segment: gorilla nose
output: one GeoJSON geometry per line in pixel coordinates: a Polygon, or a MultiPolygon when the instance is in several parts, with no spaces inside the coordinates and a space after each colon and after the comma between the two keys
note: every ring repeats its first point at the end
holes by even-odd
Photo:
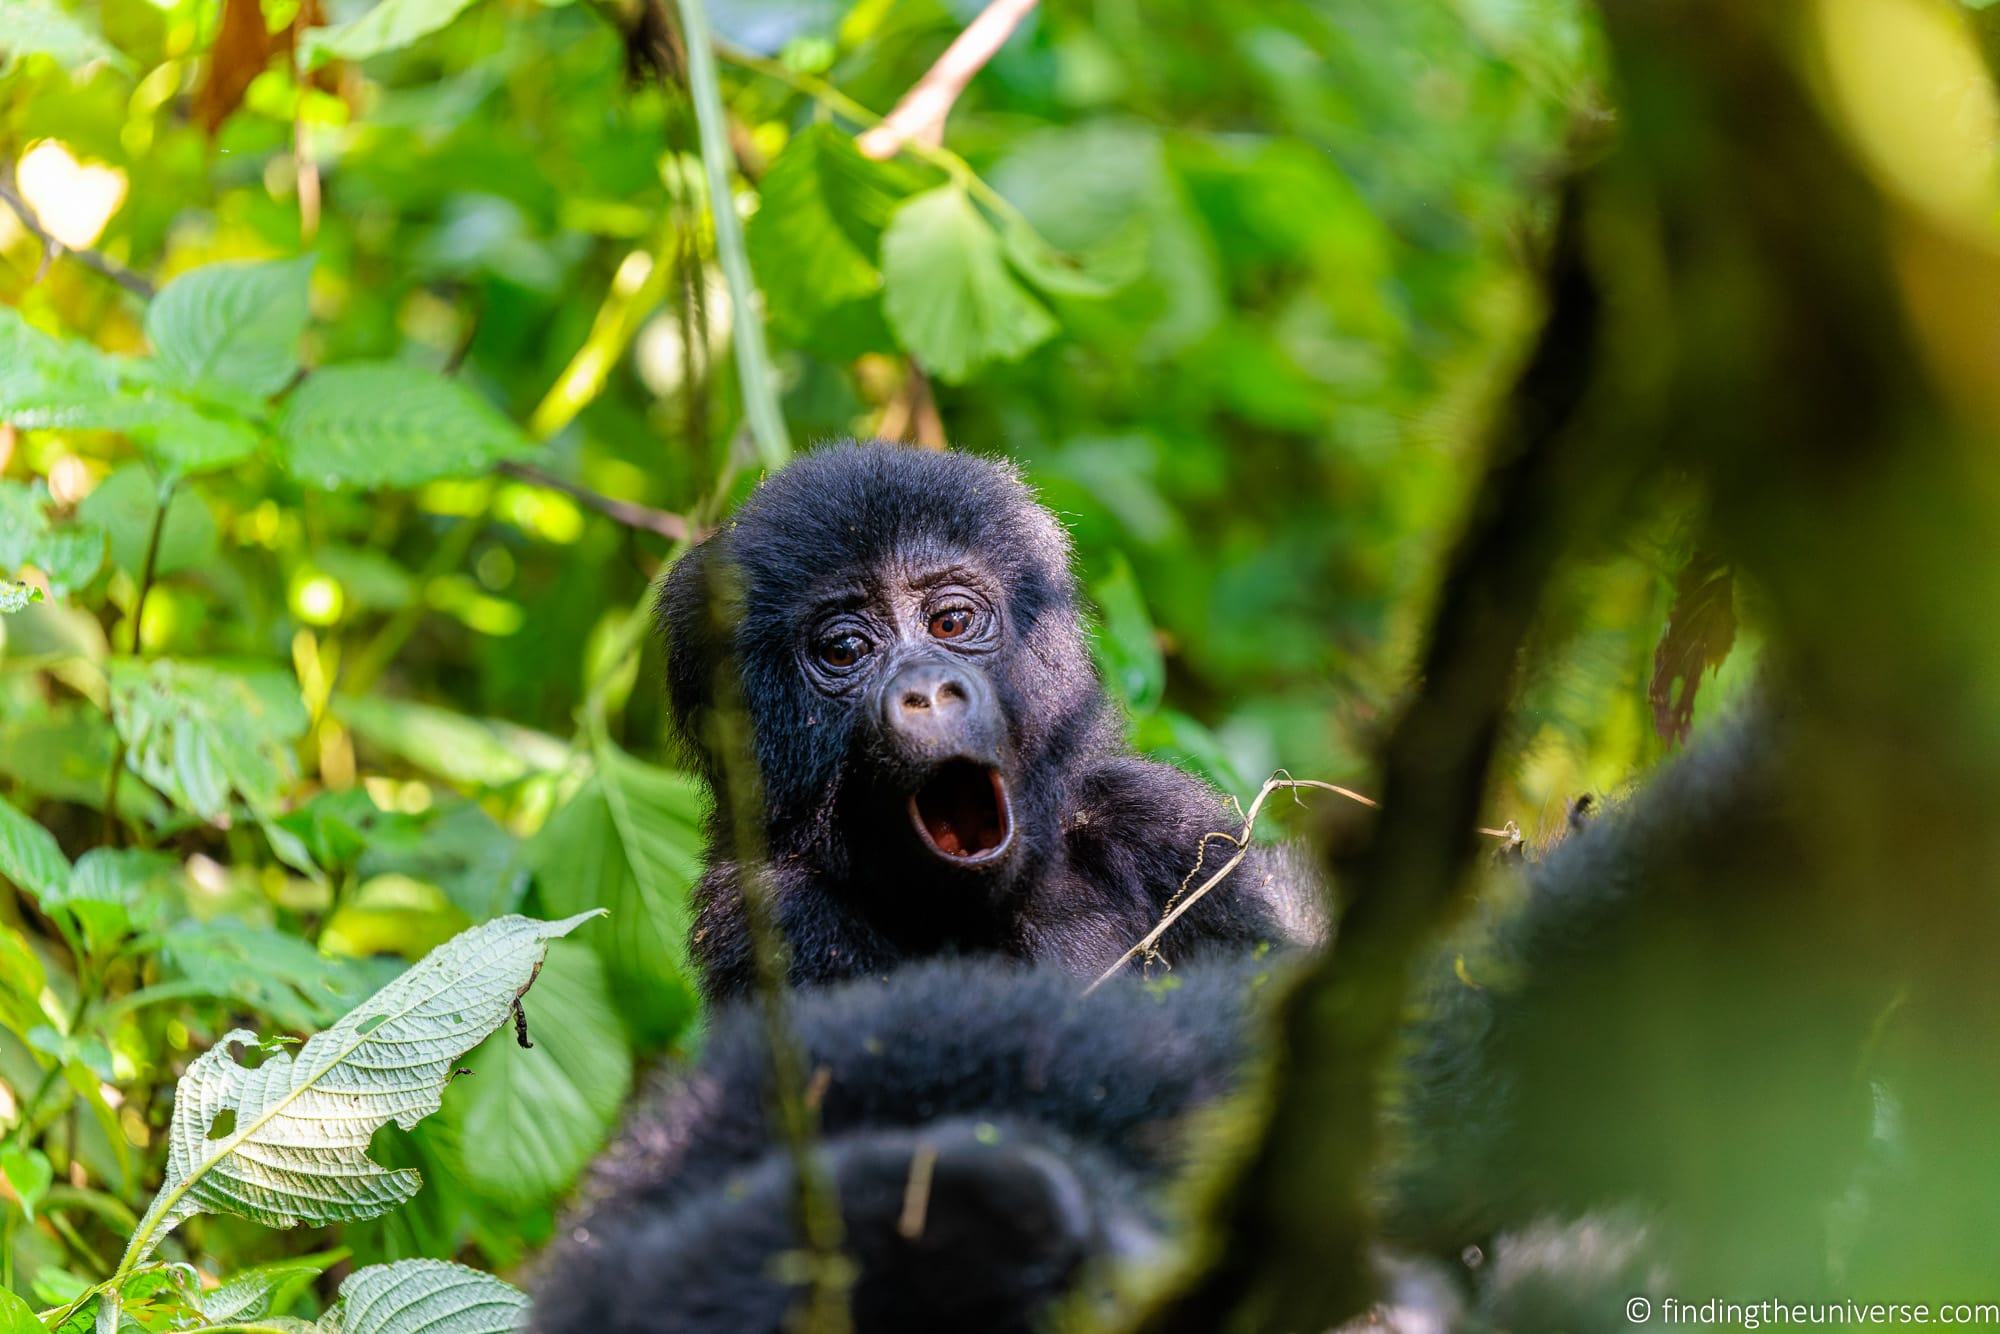
{"type": "Polygon", "coordinates": [[[978,672],[958,664],[932,662],[914,662],[899,669],[884,686],[882,696],[883,722],[888,733],[923,758],[940,759],[955,756],[983,759],[993,743],[989,694],[978,672]]]}

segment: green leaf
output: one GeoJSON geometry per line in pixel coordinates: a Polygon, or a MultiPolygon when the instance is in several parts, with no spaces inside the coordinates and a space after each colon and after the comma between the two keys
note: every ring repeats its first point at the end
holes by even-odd
{"type": "Polygon", "coordinates": [[[67,887],[71,873],[69,864],[52,833],[0,797],[0,875],[38,899],[45,895],[61,895],[67,887]]]}
{"type": "Polygon", "coordinates": [[[876,162],[862,156],[852,138],[827,124],[809,126],[788,143],[759,184],[760,206],[745,228],[751,263],[767,299],[772,321],[781,336],[846,358],[875,348],[881,340],[868,338],[869,327],[886,337],[875,302],[884,285],[877,259],[884,230],[910,185],[907,173],[893,164],[876,162]]]}
{"type": "Polygon", "coordinates": [[[543,905],[559,914],[603,906],[612,918],[589,934],[588,942],[602,955],[640,1041],[651,1046],[672,1037],[693,1011],[686,943],[690,926],[689,893],[701,870],[705,792],[693,777],[647,765],[607,743],[596,748],[596,772],[548,823],[529,848],[543,905]]]}
{"type": "Polygon", "coordinates": [[[217,387],[259,398],[268,397],[284,387],[298,369],[298,342],[308,319],[307,286],[313,259],[308,257],[257,263],[218,263],[191,270],[166,285],[146,309],[145,330],[161,366],[190,388],[217,387]]]}
{"type": "MultiPolygon", "coordinates": [[[[15,308],[0,306],[0,419],[22,428],[118,429],[150,415],[150,408],[121,398],[121,362],[78,340],[55,338],[29,325],[15,308]]],[[[11,0],[0,0],[0,46],[4,46],[5,15],[11,0]]]]}
{"type": "Polygon", "coordinates": [[[61,524],[53,523],[44,510],[50,499],[44,484],[37,482],[30,485],[0,481],[0,570],[33,566],[42,571],[57,594],[72,591],[89,583],[103,564],[106,534],[88,518],[61,524]]]}
{"type": "Polygon", "coordinates": [[[457,19],[475,0],[384,0],[355,21],[313,30],[307,33],[302,51],[309,66],[315,67],[329,59],[361,60],[404,48],[457,19]]]}
{"type": "Polygon", "coordinates": [[[506,787],[535,772],[559,770],[569,762],[569,747],[551,736],[502,721],[476,718],[432,705],[378,696],[335,696],[330,707],[334,716],[363,740],[453,782],[469,786],[506,787]]]}
{"type": "Polygon", "coordinates": [[[1116,553],[1105,576],[1093,584],[1090,591],[1102,617],[1090,642],[1095,660],[1106,683],[1134,715],[1147,713],[1158,705],[1164,693],[1165,664],[1154,625],[1128,560],[1116,553]]]}
{"type": "Polygon", "coordinates": [[[100,59],[122,70],[130,69],[130,61],[75,18],[46,0],[0,0],[0,55],[10,58],[31,54],[48,54],[64,67],[72,69],[100,59]]]}
{"type": "Polygon", "coordinates": [[[372,1218],[410,1198],[422,1184],[414,1172],[388,1170],[368,1158],[369,1140],[389,1120],[407,1129],[436,1110],[456,1060],[509,1017],[514,1000],[530,987],[549,941],[569,933],[590,916],[581,914],[554,923],[509,916],[470,930],[434,951],[296,1052],[262,1042],[250,1030],[233,1030],[189,1065],[177,1086],[163,1186],[135,1231],[121,1270],[143,1261],[178,1223],[203,1212],[232,1213],[275,1228],[372,1218]],[[239,1042],[264,1053],[255,1069],[239,1064],[229,1050],[239,1042]]]}
{"type": "Polygon", "coordinates": [[[315,1334],[507,1334],[527,1327],[530,1302],[525,1294],[493,1276],[445,1261],[418,1259],[362,1268],[342,1283],[338,1304],[310,1328],[315,1334]]]}
{"type": "Polygon", "coordinates": [[[327,957],[294,934],[228,920],[202,923],[184,921],[162,937],[159,956],[171,985],[187,994],[236,999],[267,1015],[286,1031],[299,1032],[330,1021],[360,996],[364,984],[354,963],[327,957]]]}
{"type": "Polygon", "coordinates": [[[272,808],[297,775],[292,745],[304,733],[308,719],[289,674],[269,668],[250,671],[163,659],[148,662],[120,659],[109,664],[113,721],[127,747],[127,766],[181,808],[211,823],[227,814],[231,793],[239,795],[255,812],[272,808]]]}
{"type": "MultiPolygon", "coordinates": [[[[32,1307],[22,1298],[9,1289],[0,1287],[0,1334],[45,1334],[45,1330],[32,1307]]],[[[4,34],[4,25],[0,25],[0,34],[4,34]]]]}
{"type": "Polygon", "coordinates": [[[29,606],[43,601],[44,596],[40,587],[17,581],[0,580],[0,615],[23,611],[29,606]]]}
{"type": "Polygon", "coordinates": [[[614,1126],[632,1082],[632,1055],[605,970],[596,953],[581,945],[565,942],[552,945],[527,1008],[537,1060],[521,1060],[508,1031],[492,1036],[465,1061],[471,1074],[456,1091],[446,1114],[465,1149],[462,1174],[484,1197],[511,1207],[530,1208],[544,1204],[565,1190],[602,1146],[614,1126]]]}
{"type": "Polygon", "coordinates": [[[27,1218],[33,1222],[36,1207],[53,1181],[53,1170],[49,1159],[40,1151],[31,1147],[14,1145],[0,1151],[0,1176],[4,1176],[27,1218]]]}
{"type": "Polygon", "coordinates": [[[295,1289],[323,1272],[324,1264],[298,1261],[279,1261],[237,1271],[217,1287],[195,1294],[195,1305],[204,1319],[211,1323],[246,1322],[265,1316],[271,1309],[275,1300],[288,1289],[295,1289]]]}
{"type": "Polygon", "coordinates": [[[942,379],[957,383],[988,362],[1016,360],[1058,331],[1053,318],[1009,272],[999,236],[960,186],[948,185],[918,195],[898,209],[883,238],[883,265],[887,285],[885,307],[889,322],[904,345],[942,379]]]}
{"type": "Polygon", "coordinates": [[[181,863],[166,854],[144,850],[93,848],[79,857],[68,883],[59,894],[42,896],[44,911],[62,911],[79,926],[94,956],[106,953],[127,932],[154,924],[169,903],[176,902],[181,863]]]}
{"type": "Polygon", "coordinates": [[[413,366],[388,362],[351,364],[324,369],[310,376],[287,401],[279,429],[287,466],[299,479],[328,488],[402,486],[484,472],[501,458],[528,450],[529,442],[512,423],[461,384],[413,366]]]}
{"type": "MultiPolygon", "coordinates": [[[[144,465],[132,464],[110,473],[78,506],[78,517],[101,527],[108,536],[109,552],[114,564],[135,578],[141,574],[159,503],[160,483],[144,465]]],[[[215,521],[202,497],[191,488],[179,487],[171,497],[155,563],[156,578],[204,566],[215,560],[219,539],[215,521]]]]}

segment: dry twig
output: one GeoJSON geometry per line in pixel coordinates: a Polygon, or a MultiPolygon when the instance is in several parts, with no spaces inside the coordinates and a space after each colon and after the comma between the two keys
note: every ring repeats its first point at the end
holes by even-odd
{"type": "Polygon", "coordinates": [[[56,257],[68,255],[100,275],[109,279],[144,300],[150,300],[156,291],[152,282],[139,274],[91,249],[68,247],[46,228],[27,201],[19,192],[11,172],[0,166],[0,201],[7,204],[30,233],[39,240],[43,248],[43,270],[56,257]]]}
{"type": "MultiPolygon", "coordinates": [[[[1281,771],[1265,782],[1246,812],[1238,832],[1214,831],[1203,836],[1193,866],[1168,904],[1159,923],[1089,984],[1084,993],[1088,996],[1137,958],[1157,959],[1157,943],[1174,923],[1242,864],[1250,848],[1254,829],[1266,799],[1276,790],[1310,789],[1330,792],[1370,808],[1379,809],[1381,803],[1351,789],[1322,781],[1293,779],[1281,771]],[[1188,888],[1203,866],[1209,844],[1217,839],[1236,847],[1233,857],[1198,887],[1188,888]]],[[[1518,841],[1520,833],[1511,823],[1503,829],[1477,828],[1480,835],[1510,842],[1518,841]]]]}
{"type": "Polygon", "coordinates": [[[933,65],[904,96],[881,123],[859,136],[856,143],[864,155],[880,160],[895,156],[909,142],[933,147],[941,143],[947,117],[969,81],[991,60],[1034,6],[1037,0],[993,0],[958,36],[933,65]]]}

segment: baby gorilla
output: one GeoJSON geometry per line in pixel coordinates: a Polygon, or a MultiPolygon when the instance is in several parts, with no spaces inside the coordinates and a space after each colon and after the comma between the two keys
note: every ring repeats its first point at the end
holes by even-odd
{"type": "MultiPolygon", "coordinates": [[[[1085,650],[1065,532],[1009,467],[970,456],[879,444],[824,447],[769,478],[726,526],[673,568],[661,598],[673,714],[715,797],[691,947],[711,1000],[743,993],[753,970],[741,900],[740,857],[767,857],[794,984],[881,973],[905,960],[946,953],[989,953],[1098,971],[1157,923],[1194,864],[1203,836],[1238,824],[1200,779],[1132,754],[1085,650]],[[761,818],[746,846],[729,798],[719,714],[742,708],[761,787],[761,818]]],[[[1260,849],[1168,932],[1161,951],[1172,962],[1213,944],[1302,943],[1318,935],[1321,914],[1313,880],[1278,853],[1260,849]]]]}

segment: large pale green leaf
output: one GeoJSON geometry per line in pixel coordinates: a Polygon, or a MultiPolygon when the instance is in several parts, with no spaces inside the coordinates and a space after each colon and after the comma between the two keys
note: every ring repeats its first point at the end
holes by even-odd
{"type": "Polygon", "coordinates": [[[766,296],[771,320],[782,337],[847,357],[886,343],[887,335],[875,302],[884,284],[878,261],[882,235],[909,183],[905,172],[893,164],[876,162],[862,156],[851,137],[826,124],[809,126],[790,141],[759,184],[760,207],[746,225],[746,239],[754,272],[766,296]]]}
{"type": "Polygon", "coordinates": [[[603,955],[629,1021],[643,1043],[657,1043],[671,1037],[693,1012],[686,947],[690,926],[689,893],[702,868],[704,791],[693,777],[648,765],[607,744],[596,749],[596,771],[538,835],[530,849],[542,903],[559,914],[603,906],[612,918],[589,933],[588,942],[603,955]]]}
{"type": "Polygon", "coordinates": [[[289,470],[302,480],[328,488],[402,486],[483,472],[503,457],[528,449],[528,441],[512,423],[465,387],[432,372],[399,363],[362,363],[331,367],[312,374],[288,400],[280,424],[281,443],[289,470]]]}
{"type": "Polygon", "coordinates": [[[191,270],[168,283],[146,309],[145,328],[161,367],[190,387],[215,387],[263,398],[283,388],[298,368],[298,342],[308,319],[307,287],[312,261],[310,257],[257,263],[222,262],[191,270]]]}
{"type": "Polygon", "coordinates": [[[184,994],[238,999],[288,1031],[299,1032],[330,1021],[361,995],[365,987],[355,963],[322,955],[309,942],[282,931],[226,919],[210,922],[181,922],[163,936],[159,955],[169,984],[184,994]]]}
{"type": "Polygon", "coordinates": [[[235,1029],[188,1066],[176,1088],[163,1186],[134,1232],[125,1266],[142,1262],[177,1224],[203,1211],[234,1214],[276,1227],[372,1218],[413,1196],[422,1183],[415,1172],[387,1170],[368,1157],[369,1140],[390,1120],[407,1129],[436,1110],[457,1059],[507,1019],[514,1001],[529,987],[549,941],[566,934],[588,918],[582,914],[555,923],[510,916],[473,928],[440,947],[294,1052],[235,1029]],[[263,1053],[255,1069],[240,1064],[229,1049],[239,1043],[263,1053]]]}
{"type": "Polygon", "coordinates": [[[280,1261],[233,1272],[218,1287],[195,1293],[194,1302],[204,1320],[215,1324],[252,1321],[267,1314],[276,1300],[288,1290],[294,1290],[323,1272],[324,1264],[304,1261],[280,1261]]]}
{"type": "Polygon", "coordinates": [[[148,662],[120,659],[109,664],[113,720],[127,747],[126,766],[186,811],[212,822],[227,813],[231,794],[239,795],[255,812],[272,808],[297,773],[290,746],[303,734],[308,721],[294,681],[277,669],[238,670],[217,665],[160,659],[148,662]]]}
{"type": "Polygon", "coordinates": [[[62,894],[69,884],[71,869],[54,836],[39,824],[0,797],[0,874],[23,890],[37,897],[62,894]]]}
{"type": "Polygon", "coordinates": [[[449,780],[470,786],[505,786],[538,771],[559,769],[569,761],[569,747],[551,736],[504,722],[478,718],[419,702],[376,696],[336,696],[332,703],[332,714],[363,740],[449,780]]]}
{"type": "Polygon", "coordinates": [[[121,69],[129,69],[130,62],[82,23],[49,0],[0,0],[0,60],[31,54],[45,54],[71,69],[99,59],[121,69]]]}
{"type": "Polygon", "coordinates": [[[486,1197],[517,1208],[541,1205],[564,1191],[602,1146],[613,1127],[631,1085],[633,1057],[603,964],[594,952],[578,943],[553,943],[528,1008],[537,1060],[521,1060],[507,1031],[489,1039],[465,1061],[473,1074],[454,1096],[446,1114],[463,1149],[462,1175],[486,1197]]]}
{"type": "Polygon", "coordinates": [[[310,1328],[314,1334],[505,1334],[526,1328],[530,1303],[525,1293],[488,1274],[444,1261],[421,1259],[368,1267],[356,1272],[341,1285],[338,1303],[310,1328]]]}
{"type": "Polygon", "coordinates": [[[406,47],[451,23],[476,0],[382,0],[374,8],[354,21],[309,31],[302,49],[309,63],[316,65],[330,58],[361,60],[406,47]]]}
{"type": "Polygon", "coordinates": [[[1015,360],[1054,334],[1058,328],[1047,310],[1017,281],[1008,268],[1000,237],[961,187],[949,184],[915,196],[898,209],[883,238],[886,314],[899,339],[924,365],[946,381],[960,381],[988,362],[1015,360]]]}

